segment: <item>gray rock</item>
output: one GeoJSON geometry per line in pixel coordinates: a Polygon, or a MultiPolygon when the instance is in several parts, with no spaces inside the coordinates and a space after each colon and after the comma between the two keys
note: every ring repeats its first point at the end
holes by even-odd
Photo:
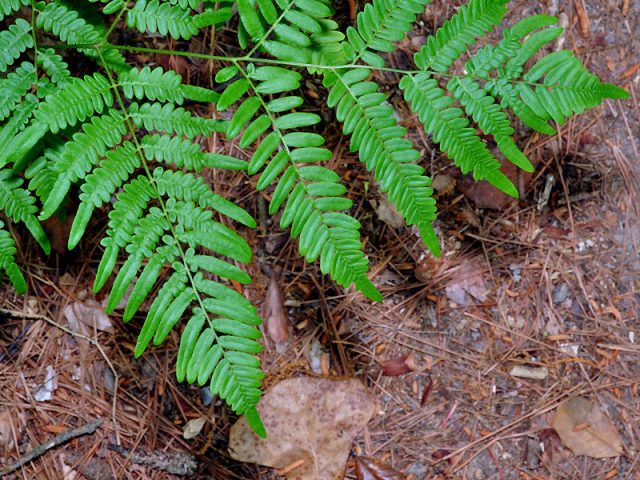
{"type": "Polygon", "coordinates": [[[566,300],[570,292],[568,285],[565,283],[561,283],[555,287],[552,293],[552,300],[554,304],[560,304],[566,300]]]}

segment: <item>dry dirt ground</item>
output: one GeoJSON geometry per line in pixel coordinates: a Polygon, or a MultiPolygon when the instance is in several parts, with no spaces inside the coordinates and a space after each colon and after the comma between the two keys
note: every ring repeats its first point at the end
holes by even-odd
{"type": "MultiPolygon", "coordinates": [[[[373,207],[381,202],[375,186],[351,181],[353,197],[362,199],[357,208],[376,280],[387,299],[374,305],[320,277],[317,265],[304,265],[287,235],[268,223],[250,238],[259,251],[252,269],[256,283],[249,295],[261,303],[273,268],[283,269],[280,281],[293,330],[291,343],[281,355],[269,344],[263,355],[267,387],[284,378],[310,372],[309,352],[315,349],[322,373],[359,377],[376,396],[380,411],[358,438],[352,451],[386,461],[411,479],[546,479],[640,480],[640,280],[638,204],[640,169],[640,112],[637,99],[640,80],[640,2],[636,0],[541,1],[512,3],[508,22],[529,12],[560,14],[567,26],[563,47],[572,49],[604,80],[624,86],[633,96],[626,102],[610,102],[562,126],[557,137],[543,138],[519,131],[519,142],[538,167],[533,178],[519,180],[527,189],[520,202],[511,202],[501,210],[478,209],[473,200],[495,201],[491,194],[470,192],[425,137],[412,127],[412,137],[424,152],[424,164],[438,180],[439,230],[445,255],[437,260],[426,253],[414,231],[386,227],[373,207]],[[578,394],[589,399],[608,415],[621,436],[624,452],[619,458],[599,459],[571,455],[551,426],[557,405],[578,394]],[[411,354],[414,370],[401,376],[383,376],[382,363],[411,354]],[[540,380],[512,376],[513,366],[545,373],[540,380]],[[552,188],[548,200],[537,206],[548,181],[552,188]]],[[[87,293],[99,255],[96,244],[43,263],[25,241],[21,259],[28,269],[31,295],[20,299],[6,288],[0,295],[0,433],[0,470],[57,434],[101,417],[105,421],[98,431],[51,450],[4,478],[61,479],[64,471],[84,471],[86,478],[165,479],[178,477],[124,458],[131,452],[191,453],[199,461],[197,479],[279,479],[270,469],[236,463],[227,456],[227,436],[233,418],[219,401],[208,398],[199,388],[176,384],[173,372],[178,336],[136,361],[131,356],[140,320],[124,326],[116,314],[111,332],[84,331],[84,338],[72,333],[62,310],[73,302],[93,300],[87,293]],[[187,420],[205,416],[207,421],[197,438],[185,441],[182,434],[187,420]],[[49,401],[38,401],[46,392],[48,371],[57,384],[49,401]],[[118,442],[128,450],[119,452],[107,446],[118,442]]],[[[458,2],[436,1],[428,8],[416,30],[391,60],[401,67],[429,33],[453,12],[458,2]]],[[[349,179],[369,180],[336,131],[329,129],[340,167],[349,179]]],[[[415,127],[415,122],[390,86],[391,97],[405,126],[415,127]]],[[[246,185],[246,178],[236,177],[221,191],[246,185]]],[[[259,215],[262,201],[247,200],[247,208],[259,215]]],[[[398,79],[385,78],[388,86],[398,79]]]]}

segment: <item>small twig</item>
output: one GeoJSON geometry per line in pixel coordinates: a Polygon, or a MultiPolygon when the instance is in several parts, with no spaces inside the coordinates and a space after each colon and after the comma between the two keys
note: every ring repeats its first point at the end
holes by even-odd
{"type": "Polygon", "coordinates": [[[73,429],[67,430],[57,435],[52,439],[38,446],[29,452],[18,461],[0,472],[3,476],[12,472],[31,461],[39,457],[48,451],[58,446],[63,444],[72,439],[81,436],[94,433],[103,423],[103,419],[100,418],[82,426],[73,429]]]}
{"type": "Polygon", "coordinates": [[[193,455],[182,452],[177,452],[173,453],[160,450],[149,451],[145,450],[140,450],[136,451],[113,444],[109,444],[107,447],[121,455],[133,464],[146,465],[165,471],[174,475],[187,476],[191,476],[195,474],[198,466],[197,460],[193,455]]]}

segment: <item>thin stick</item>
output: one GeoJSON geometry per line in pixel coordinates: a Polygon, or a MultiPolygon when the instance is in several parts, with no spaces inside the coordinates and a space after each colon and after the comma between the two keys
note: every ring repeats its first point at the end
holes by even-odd
{"type": "Polygon", "coordinates": [[[80,427],[67,430],[57,435],[47,442],[41,444],[29,452],[18,461],[0,472],[3,475],[10,473],[31,461],[39,457],[48,451],[58,446],[63,444],[72,439],[81,436],[94,433],[103,423],[103,419],[99,418],[80,427]]]}

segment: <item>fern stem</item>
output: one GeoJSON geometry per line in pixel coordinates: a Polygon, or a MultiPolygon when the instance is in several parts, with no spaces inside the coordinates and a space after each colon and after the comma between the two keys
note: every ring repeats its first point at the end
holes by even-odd
{"type": "Polygon", "coordinates": [[[37,59],[38,53],[38,49],[36,35],[36,10],[35,6],[36,0],[31,0],[31,32],[33,41],[34,57],[34,74],[35,78],[34,83],[35,92],[37,95],[38,83],[38,63],[37,59]]]}
{"type": "MultiPolygon", "coordinates": [[[[294,67],[306,69],[316,69],[336,72],[345,70],[362,69],[406,75],[414,75],[422,73],[426,73],[432,76],[447,79],[456,79],[467,78],[478,80],[477,76],[473,74],[456,74],[441,72],[430,69],[405,69],[356,64],[330,65],[288,61],[257,57],[244,56],[232,57],[192,52],[185,52],[174,50],[120,45],[107,43],[101,46],[121,51],[167,55],[171,55],[232,63],[245,62],[251,63],[294,67]]],[[[60,49],[77,48],[102,48],[98,45],[90,44],[67,45],[69,44],[47,45],[48,48],[60,49]]],[[[538,82],[534,82],[512,78],[511,83],[515,85],[521,84],[535,87],[545,84],[538,82]]],[[[554,88],[570,90],[576,89],[554,84],[554,88]]]]}
{"type": "Polygon", "coordinates": [[[108,43],[108,39],[112,32],[117,26],[119,22],[122,17],[129,9],[127,2],[124,2],[121,9],[112,23],[109,28],[105,33],[101,42],[103,44],[108,43]]]}

